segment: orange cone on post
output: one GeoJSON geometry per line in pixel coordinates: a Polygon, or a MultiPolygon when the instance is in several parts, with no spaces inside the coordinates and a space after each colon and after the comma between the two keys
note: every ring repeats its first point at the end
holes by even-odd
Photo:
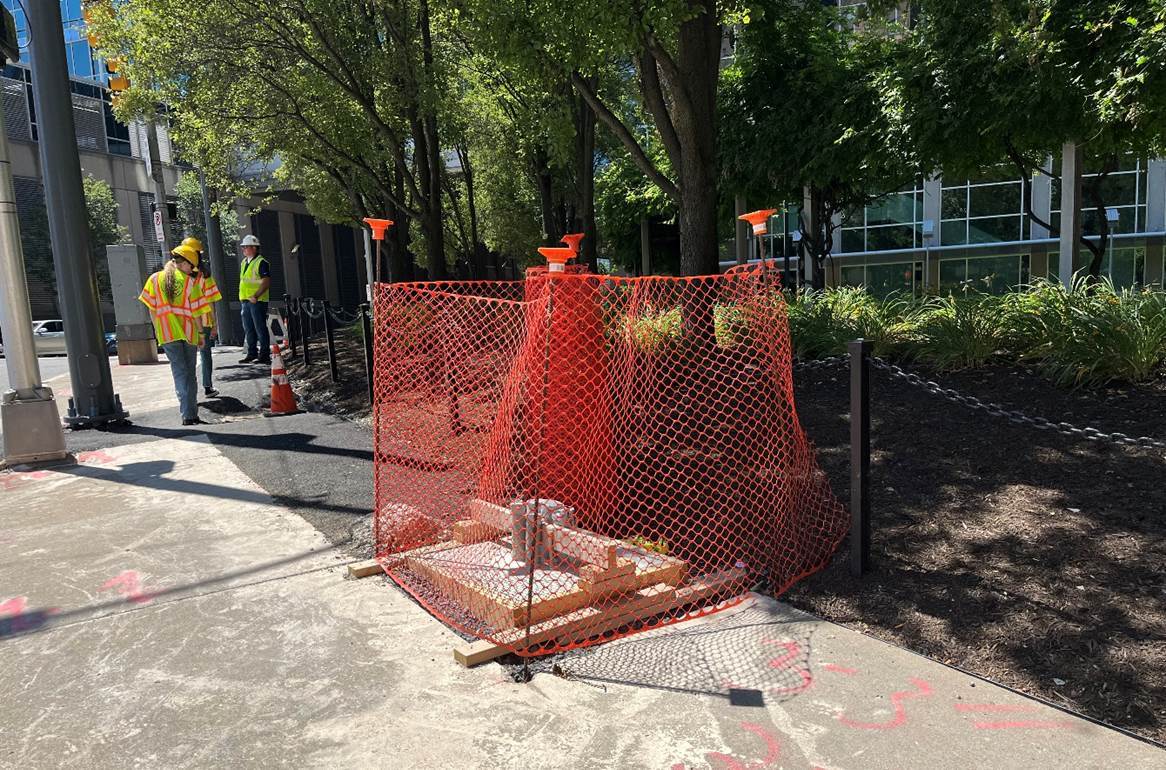
{"type": "Polygon", "coordinates": [[[271,402],[269,410],[265,412],[265,416],[279,416],[298,413],[298,408],[294,393],[291,388],[285,367],[281,357],[279,344],[272,344],[272,375],[271,402]]]}
{"type": "Polygon", "coordinates": [[[773,214],[777,213],[777,209],[764,209],[742,214],[736,218],[750,224],[754,235],[757,240],[761,259],[765,260],[764,237],[767,233],[767,226],[768,220],[773,214]]]}

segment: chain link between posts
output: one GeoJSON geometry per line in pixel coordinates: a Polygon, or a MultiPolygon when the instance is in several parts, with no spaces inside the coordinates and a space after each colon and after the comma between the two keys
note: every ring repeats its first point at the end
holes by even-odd
{"type": "MultiPolygon", "coordinates": [[[[1019,410],[1012,410],[998,403],[983,401],[973,396],[964,395],[951,388],[946,388],[938,383],[911,372],[873,355],[870,360],[873,367],[886,373],[893,378],[905,382],[949,401],[971,409],[985,412],[991,416],[1003,418],[1014,424],[1029,426],[1037,430],[1052,430],[1067,436],[1095,441],[1109,442],[1120,445],[1148,449],[1166,449],[1166,441],[1144,436],[1135,437],[1119,432],[1104,432],[1092,427],[1080,427],[1064,421],[1055,421],[1042,417],[1029,415],[1019,410]]],[[[802,370],[814,370],[835,367],[847,364],[850,360],[848,356],[834,356],[822,359],[795,361],[795,368],[802,370]]]]}

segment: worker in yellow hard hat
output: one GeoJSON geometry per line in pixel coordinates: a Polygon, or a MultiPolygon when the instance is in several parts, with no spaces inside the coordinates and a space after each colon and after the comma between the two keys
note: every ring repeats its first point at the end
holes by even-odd
{"type": "Polygon", "coordinates": [[[216,282],[210,274],[209,266],[205,258],[202,241],[194,237],[187,237],[182,242],[181,246],[187,246],[199,253],[199,261],[191,275],[201,292],[207,311],[201,316],[202,322],[201,332],[203,343],[199,352],[201,375],[201,382],[205,396],[214,398],[221,394],[212,386],[213,362],[212,353],[216,338],[214,302],[220,301],[222,296],[216,282]]]}
{"type": "Polygon", "coordinates": [[[152,274],[147,280],[138,298],[150,309],[157,341],[169,361],[181,410],[183,425],[195,425],[204,423],[198,416],[196,368],[197,351],[203,345],[202,318],[207,308],[201,290],[191,275],[199,263],[199,251],[183,243],[171,251],[172,257],[162,269],[152,274]]]}

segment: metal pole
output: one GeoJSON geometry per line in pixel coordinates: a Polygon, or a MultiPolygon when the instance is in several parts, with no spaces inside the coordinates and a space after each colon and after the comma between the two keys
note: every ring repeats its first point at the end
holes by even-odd
{"type": "Polygon", "coordinates": [[[851,403],[850,420],[851,467],[850,479],[851,495],[850,573],[854,577],[859,577],[869,570],[871,536],[869,490],[870,448],[869,376],[871,343],[861,338],[848,343],[851,372],[850,399],[851,403]]]}
{"type": "Polygon", "coordinates": [[[155,209],[161,217],[162,233],[163,237],[159,242],[163,263],[168,258],[171,233],[171,222],[167,205],[164,177],[160,153],[160,143],[158,139],[158,122],[151,118],[146,125],[147,133],[148,171],[153,187],[155,209]]]}
{"type": "Polygon", "coordinates": [[[299,311],[298,314],[299,334],[301,343],[303,348],[303,362],[305,366],[310,366],[311,362],[309,345],[310,327],[310,318],[304,304],[307,300],[304,298],[300,298],[297,303],[299,311]],[[305,333],[305,319],[307,319],[308,325],[308,331],[305,333]]]}
{"type": "Polygon", "coordinates": [[[367,382],[370,406],[374,403],[374,384],[373,369],[374,364],[371,315],[371,307],[363,303],[360,308],[365,357],[367,382]]]}
{"type": "Polygon", "coordinates": [[[38,118],[39,148],[58,292],[64,324],[73,394],[65,423],[75,428],[124,420],[127,416],[115,394],[105,347],[94,260],[90,247],[85,204],[65,54],[60,4],[55,2],[35,2],[27,5],[34,95],[38,118]]]}
{"type": "Polygon", "coordinates": [[[362,228],[362,232],[364,244],[364,249],[366,276],[366,300],[371,308],[373,292],[374,276],[371,234],[369,228],[362,228]]]}
{"type": "Polygon", "coordinates": [[[283,296],[284,302],[284,317],[285,333],[290,350],[290,355],[294,357],[296,354],[296,336],[294,327],[292,323],[292,312],[293,314],[291,299],[289,295],[285,293],[283,296]]]}
{"type": "Polygon", "coordinates": [[[31,315],[20,235],[4,116],[0,110],[0,324],[5,346],[5,359],[10,389],[0,397],[0,421],[3,425],[4,443],[4,459],[10,464],[63,458],[66,453],[57,407],[51,389],[43,386],[35,353],[31,315]]]}
{"type": "MultiPolygon", "coordinates": [[[[200,168],[199,174],[204,222],[207,238],[207,248],[212,274],[221,286],[226,287],[226,272],[225,255],[223,251],[222,234],[218,217],[213,214],[211,207],[211,196],[205,181],[205,176],[200,168]]],[[[235,328],[231,322],[239,315],[231,313],[229,302],[225,300],[215,303],[216,324],[221,344],[237,344],[235,328]]]]}
{"type": "Polygon", "coordinates": [[[325,299],[324,304],[324,326],[326,338],[329,365],[331,378],[334,383],[338,383],[340,381],[334,336],[334,329],[331,314],[331,307],[329,302],[325,299]]]}

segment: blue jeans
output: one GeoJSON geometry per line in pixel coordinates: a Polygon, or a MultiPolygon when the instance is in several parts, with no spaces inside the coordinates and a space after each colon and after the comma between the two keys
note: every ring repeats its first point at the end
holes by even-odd
{"type": "Polygon", "coordinates": [[[198,347],[185,341],[177,341],[162,345],[170,365],[183,420],[198,418],[196,366],[198,347]]]}
{"type": "Polygon", "coordinates": [[[211,335],[211,331],[203,329],[203,337],[204,345],[199,351],[199,355],[202,385],[204,389],[209,389],[213,387],[212,382],[213,365],[212,354],[212,349],[214,345],[211,335]]]}
{"type": "Polygon", "coordinates": [[[244,300],[242,304],[242,309],[241,313],[245,336],[246,356],[265,360],[270,358],[270,339],[267,324],[268,303],[264,301],[251,302],[244,300]]]}

